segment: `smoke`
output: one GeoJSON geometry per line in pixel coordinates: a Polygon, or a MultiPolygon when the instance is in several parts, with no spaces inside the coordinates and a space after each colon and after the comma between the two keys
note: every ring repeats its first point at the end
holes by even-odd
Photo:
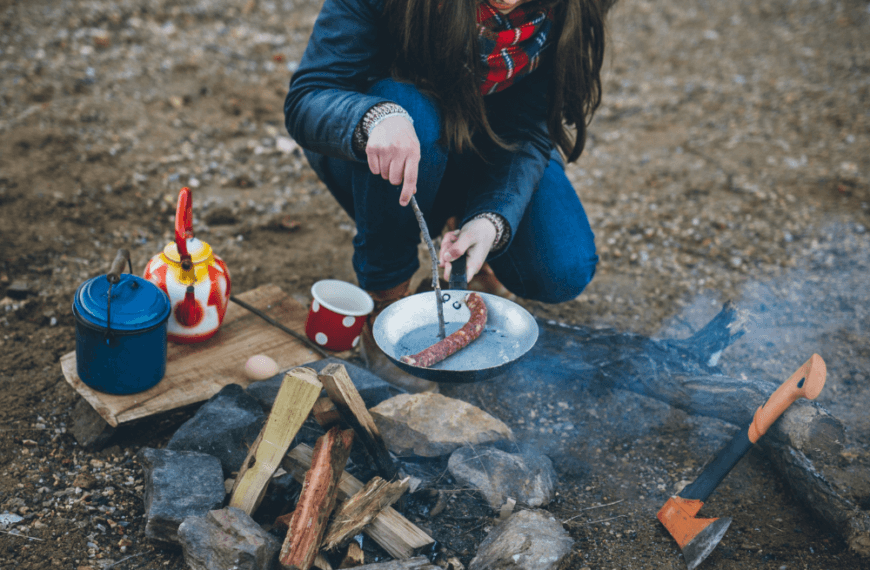
{"type": "MultiPolygon", "coordinates": [[[[815,352],[826,361],[828,373],[826,387],[817,401],[841,419],[854,436],[861,438],[870,434],[870,419],[865,411],[870,402],[870,249],[868,230],[861,224],[830,223],[804,239],[789,235],[795,266],[769,279],[753,279],[746,282],[735,302],[749,316],[745,335],[734,345],[724,351],[719,364],[726,373],[737,378],[756,375],[777,383],[783,381],[815,352]]],[[[696,331],[718,312],[724,299],[714,292],[706,291],[696,297],[682,313],[664,324],[657,336],[661,338],[682,338],[696,331]]]]}

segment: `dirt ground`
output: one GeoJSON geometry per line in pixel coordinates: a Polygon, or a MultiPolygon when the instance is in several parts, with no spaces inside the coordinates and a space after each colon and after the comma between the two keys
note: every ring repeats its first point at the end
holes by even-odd
{"type": "MultiPolygon", "coordinates": [[[[155,0],[88,1],[0,0],[0,426],[0,511],[25,517],[0,533],[0,568],[185,568],[181,554],[152,547],[143,536],[141,471],[132,458],[141,446],[161,446],[191,411],[183,411],[120,430],[104,452],[82,451],[68,432],[77,396],[62,378],[58,359],[75,348],[72,295],[82,281],[105,272],[118,247],[130,248],[136,272],[171,239],[176,194],[183,184],[194,188],[195,231],[228,262],[236,292],[273,282],[306,304],[311,283],[322,278],[355,279],[350,263],[354,226],[314,175],[283,129],[282,101],[318,10],[319,0],[177,1],[155,0]]],[[[864,0],[619,1],[610,16],[603,104],[593,122],[587,151],[569,171],[596,233],[601,260],[595,280],[577,300],[555,306],[523,302],[539,318],[677,338],[696,330],[729,298],[751,314],[750,332],[723,355],[721,366],[733,377],[754,375],[780,382],[816,351],[828,364],[828,385],[818,400],[849,427],[842,460],[857,470],[854,499],[870,510],[866,469],[870,439],[870,286],[870,5],[864,0]]],[[[586,389],[555,378],[552,384],[514,387],[507,396],[491,384],[444,388],[443,393],[473,402],[509,423],[525,443],[548,451],[559,473],[559,496],[548,508],[578,540],[562,570],[685,567],[676,546],[654,517],[679,480],[689,480],[736,428],[627,393],[586,389]]],[[[734,518],[733,526],[707,563],[706,568],[839,569],[870,567],[807,511],[760,452],[754,449],[717,490],[704,512],[734,518]]],[[[478,496],[465,491],[440,521],[417,518],[467,564],[493,522],[478,496]]]]}

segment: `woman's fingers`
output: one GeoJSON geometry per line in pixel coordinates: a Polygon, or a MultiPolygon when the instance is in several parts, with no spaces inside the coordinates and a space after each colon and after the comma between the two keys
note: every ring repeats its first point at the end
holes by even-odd
{"type": "Polygon", "coordinates": [[[402,185],[403,185],[400,196],[400,205],[405,206],[408,204],[411,198],[416,192],[417,177],[418,173],[419,158],[410,157],[405,161],[402,185]]]}
{"type": "Polygon", "coordinates": [[[449,243],[447,247],[443,249],[442,259],[446,262],[452,262],[465,253],[474,243],[476,239],[472,232],[464,231],[460,231],[460,232],[456,239],[449,243]]]}
{"type": "Polygon", "coordinates": [[[367,148],[367,161],[371,172],[375,175],[379,175],[381,172],[379,164],[379,156],[374,152],[368,152],[367,148]]]}
{"type": "Polygon", "coordinates": [[[460,230],[454,230],[444,235],[441,242],[439,254],[439,258],[444,262],[444,257],[447,250],[457,239],[460,233],[460,230]]]}
{"type": "Polygon", "coordinates": [[[399,201],[402,206],[406,206],[416,191],[417,173],[420,157],[420,149],[418,140],[412,124],[407,118],[400,116],[386,118],[372,129],[366,147],[366,153],[370,170],[375,175],[379,175],[395,186],[402,186],[399,201]]]}
{"type": "Polygon", "coordinates": [[[406,158],[404,157],[396,157],[394,156],[390,162],[388,172],[383,173],[384,178],[388,180],[392,185],[397,186],[402,184],[404,176],[404,170],[406,158]]]}
{"type": "Polygon", "coordinates": [[[462,255],[466,255],[466,274],[469,281],[479,272],[485,261],[494,242],[496,231],[494,224],[486,219],[473,219],[464,225],[462,229],[457,232],[450,232],[443,238],[441,250],[441,262],[445,270],[445,279],[449,279],[452,267],[450,263],[462,255]]]}

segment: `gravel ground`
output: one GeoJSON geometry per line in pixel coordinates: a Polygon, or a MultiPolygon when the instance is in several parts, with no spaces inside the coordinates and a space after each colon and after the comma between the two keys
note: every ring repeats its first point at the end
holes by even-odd
{"type": "MultiPolygon", "coordinates": [[[[141,446],[162,446],[190,409],[121,429],[104,452],[82,451],[67,432],[76,395],[62,379],[58,359],[75,347],[70,301],[78,283],[105,272],[118,247],[130,247],[137,272],[171,237],[176,192],[183,184],[194,188],[195,230],[228,262],[237,292],[273,282],[304,303],[314,280],[330,277],[354,281],[350,262],[353,225],[320,184],[282,127],[281,102],[318,10],[318,0],[178,1],[153,0],[0,2],[0,292],[0,431],[0,512],[24,517],[20,522],[0,525],[0,568],[184,568],[180,553],[156,549],[143,538],[141,470],[132,457],[141,446]]],[[[602,258],[595,281],[577,300],[557,306],[524,303],[539,318],[680,338],[702,326],[728,298],[751,313],[750,332],[724,354],[722,365],[729,374],[783,379],[815,351],[828,363],[828,385],[819,400],[850,428],[842,461],[857,467],[869,464],[870,347],[870,252],[870,8],[866,1],[772,0],[729,2],[620,0],[610,16],[604,102],[592,125],[588,151],[568,172],[589,213],[602,258]]],[[[687,415],[650,400],[622,392],[589,393],[571,384],[519,387],[512,401],[495,401],[487,384],[444,390],[488,409],[554,457],[561,483],[559,499],[550,507],[578,541],[561,569],[681,568],[679,551],[653,516],[678,481],[690,479],[735,427],[687,415]]],[[[711,499],[710,512],[734,516],[735,524],[707,564],[711,568],[860,568],[867,565],[812,519],[758,450],[751,452],[711,499]]],[[[464,491],[446,523],[422,519],[467,562],[490,525],[476,495],[464,491]]],[[[869,509],[870,489],[856,489],[869,509]]]]}

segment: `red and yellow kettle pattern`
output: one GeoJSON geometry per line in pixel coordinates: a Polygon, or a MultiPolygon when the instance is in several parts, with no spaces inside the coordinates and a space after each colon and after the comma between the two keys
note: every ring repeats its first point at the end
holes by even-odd
{"type": "Polygon", "coordinates": [[[154,256],[146,266],[143,277],[165,291],[173,308],[168,323],[168,340],[178,343],[193,343],[206,340],[215,334],[223,320],[229,301],[231,290],[230,274],[224,261],[214,253],[209,245],[193,236],[192,223],[191,190],[185,187],[180,190],[176,216],[175,241],[168,244],[160,254],[154,256]]]}

